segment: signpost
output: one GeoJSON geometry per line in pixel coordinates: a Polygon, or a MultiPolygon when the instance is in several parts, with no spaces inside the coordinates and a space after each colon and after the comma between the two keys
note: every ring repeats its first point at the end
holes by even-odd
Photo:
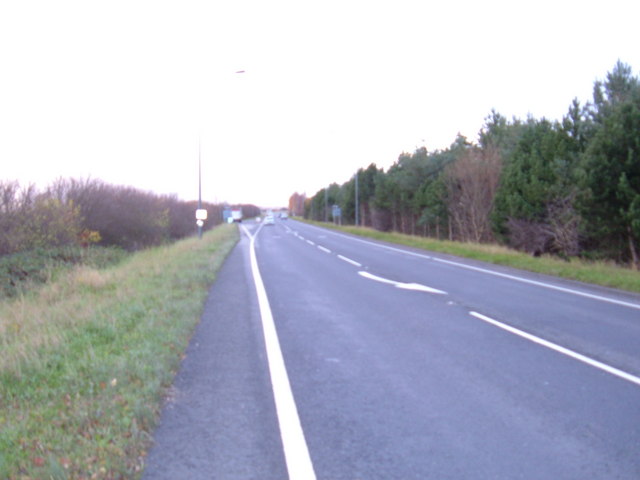
{"type": "Polygon", "coordinates": [[[332,208],[332,215],[334,222],[335,223],[339,223],[340,225],[342,224],[341,219],[341,208],[337,205],[333,205],[332,208]]]}
{"type": "Polygon", "coordinates": [[[198,208],[195,215],[199,233],[199,237],[201,238],[202,234],[202,228],[204,224],[204,222],[207,218],[208,216],[208,212],[206,209],[198,208]]]}

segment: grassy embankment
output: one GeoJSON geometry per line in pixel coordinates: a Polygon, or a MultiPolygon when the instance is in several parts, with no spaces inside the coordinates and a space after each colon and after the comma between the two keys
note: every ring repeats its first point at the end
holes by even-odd
{"type": "Polygon", "coordinates": [[[477,260],[521,269],[544,274],[557,276],[568,279],[640,293],[640,272],[616,265],[611,262],[589,262],[577,259],[567,261],[549,256],[536,257],[497,245],[491,245],[445,241],[396,233],[381,232],[368,228],[349,226],[338,226],[321,222],[308,222],[316,225],[386,242],[404,245],[425,250],[444,253],[477,260]]]}
{"type": "Polygon", "coordinates": [[[0,302],[0,479],[105,479],[136,478],[141,470],[165,389],[172,381],[192,332],[200,317],[208,289],[218,269],[238,238],[236,226],[224,225],[206,234],[201,242],[195,238],[137,253],[115,266],[104,269],[77,267],[52,282],[18,297],[0,302]]]}

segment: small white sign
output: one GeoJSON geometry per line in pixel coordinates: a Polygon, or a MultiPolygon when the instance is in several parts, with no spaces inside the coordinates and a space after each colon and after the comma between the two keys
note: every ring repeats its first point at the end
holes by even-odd
{"type": "Polygon", "coordinates": [[[206,220],[208,216],[208,213],[206,209],[197,209],[196,212],[196,219],[199,220],[206,220]]]}

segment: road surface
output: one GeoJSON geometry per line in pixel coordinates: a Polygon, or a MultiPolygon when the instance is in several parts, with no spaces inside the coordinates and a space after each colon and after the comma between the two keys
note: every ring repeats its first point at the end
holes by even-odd
{"type": "Polygon", "coordinates": [[[473,479],[477,478],[640,479],[640,296],[357,238],[288,220],[272,226],[244,225],[242,239],[225,264],[214,286],[155,436],[156,444],[148,458],[144,479],[184,478],[257,479],[313,478],[324,479],[473,479]]]}

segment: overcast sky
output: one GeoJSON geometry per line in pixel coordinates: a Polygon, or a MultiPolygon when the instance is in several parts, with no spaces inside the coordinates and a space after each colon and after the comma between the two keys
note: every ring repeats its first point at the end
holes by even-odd
{"type": "Polygon", "coordinates": [[[0,180],[16,180],[44,187],[57,177],[90,177],[161,193],[174,193],[184,200],[197,199],[198,144],[200,140],[204,200],[252,203],[267,207],[285,205],[294,191],[311,195],[331,182],[344,183],[358,168],[374,163],[387,169],[401,154],[425,145],[429,151],[448,147],[459,132],[473,141],[492,108],[506,116],[560,119],[575,96],[582,102],[590,100],[594,81],[605,77],[619,59],[640,71],[640,1],[497,1],[255,0],[167,1],[107,0],[1,0],[0,5],[0,180]]]}

